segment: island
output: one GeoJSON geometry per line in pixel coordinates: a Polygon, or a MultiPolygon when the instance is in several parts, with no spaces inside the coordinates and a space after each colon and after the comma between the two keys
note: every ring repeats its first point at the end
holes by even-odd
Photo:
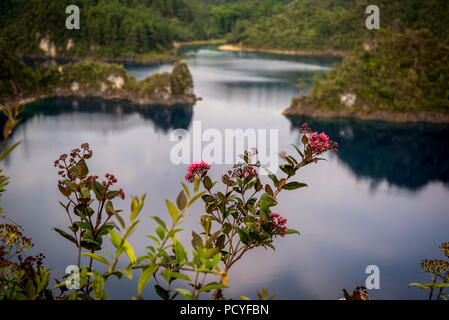
{"type": "Polygon", "coordinates": [[[29,67],[22,61],[9,52],[0,43],[0,69],[5,76],[0,82],[0,99],[4,102],[10,102],[14,99],[18,99],[19,103],[23,104],[42,99],[54,97],[68,97],[73,96],[87,98],[118,99],[126,100],[139,105],[156,105],[169,106],[181,104],[192,105],[199,99],[193,92],[193,80],[187,64],[181,60],[175,62],[172,72],[157,73],[139,81],[121,65],[99,61],[87,60],[72,62],[62,65],[54,63],[49,66],[39,65],[34,68],[29,67]],[[16,96],[16,91],[21,96],[16,96]]]}

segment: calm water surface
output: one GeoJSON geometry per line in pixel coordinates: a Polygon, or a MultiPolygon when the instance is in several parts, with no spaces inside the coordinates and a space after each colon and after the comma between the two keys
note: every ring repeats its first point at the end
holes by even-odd
{"type": "MultiPolygon", "coordinates": [[[[115,173],[127,194],[148,193],[147,201],[142,215],[144,219],[131,241],[138,254],[144,254],[148,241],[145,235],[153,232],[155,225],[147,216],[157,215],[168,219],[163,198],[176,199],[187,165],[173,165],[170,161],[170,131],[177,128],[191,129],[193,120],[201,120],[203,129],[250,128],[279,129],[279,150],[289,150],[289,143],[298,143],[297,127],[305,120],[316,130],[324,131],[340,143],[339,153],[327,156],[328,161],[304,168],[298,179],[309,184],[309,188],[280,194],[280,203],[276,211],[287,217],[289,226],[300,230],[302,236],[290,236],[276,240],[276,252],[257,248],[232,268],[227,298],[238,298],[239,294],[255,298],[255,291],[267,286],[280,299],[339,299],[342,288],[351,289],[366,281],[365,267],[373,264],[379,266],[381,272],[380,289],[368,292],[374,299],[424,299],[423,291],[407,287],[410,282],[425,281],[426,277],[420,271],[419,263],[422,258],[440,257],[439,244],[449,240],[449,161],[449,128],[445,126],[393,124],[344,120],[313,120],[284,117],[281,112],[299,92],[294,83],[301,76],[310,87],[315,71],[321,72],[332,67],[332,60],[321,58],[280,56],[255,53],[238,53],[220,52],[211,47],[184,48],[197,51],[198,55],[187,58],[195,83],[195,93],[204,99],[193,106],[140,108],[121,101],[106,101],[91,99],[52,99],[29,104],[25,116],[10,142],[23,141],[6,161],[5,170],[12,180],[7,192],[2,197],[2,204],[10,216],[23,226],[36,245],[36,251],[43,251],[47,257],[46,264],[60,278],[67,265],[76,263],[75,248],[50,228],[68,226],[67,218],[58,203],[57,175],[52,163],[59,155],[86,141],[90,143],[95,155],[89,162],[90,171],[102,176],[107,171],[115,173]]],[[[133,281],[110,281],[108,291],[111,298],[129,298],[136,295],[137,280],[140,275],[136,273],[133,281]]],[[[154,66],[129,64],[124,66],[140,80],[152,73],[171,70],[171,65],[154,66]]],[[[190,230],[199,231],[200,205],[190,211],[191,218],[185,220],[182,238],[190,243],[190,230]]],[[[143,292],[145,299],[157,298],[150,284],[143,292]]],[[[211,172],[216,176],[230,166],[216,165],[211,172]]],[[[115,204],[125,209],[129,207],[129,196],[126,201],[115,204]]]]}

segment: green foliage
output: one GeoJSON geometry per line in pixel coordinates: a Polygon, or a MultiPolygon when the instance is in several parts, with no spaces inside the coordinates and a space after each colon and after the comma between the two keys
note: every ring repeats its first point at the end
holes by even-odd
{"type": "Polygon", "coordinates": [[[345,57],[336,68],[328,72],[320,82],[315,82],[309,97],[316,108],[347,109],[340,100],[340,95],[351,93],[356,95],[356,103],[349,109],[356,110],[372,111],[379,110],[402,111],[438,111],[449,112],[449,83],[446,78],[449,73],[449,47],[443,44],[428,31],[423,30],[419,31],[406,30],[401,32],[389,32],[382,30],[371,44],[371,49],[355,51],[350,55],[345,57]]]}
{"type": "MultiPolygon", "coordinates": [[[[428,273],[431,278],[431,282],[426,283],[422,284],[418,283],[410,283],[408,287],[417,287],[426,291],[429,292],[428,300],[435,298],[435,300],[449,300],[449,294],[445,293],[444,290],[449,287],[449,261],[438,259],[425,259],[420,263],[424,273],[428,273]]],[[[446,258],[449,258],[449,243],[443,243],[439,246],[446,258]]]]}
{"type": "MultiPolygon", "coordinates": [[[[254,48],[289,49],[354,49],[362,42],[372,39],[376,31],[368,30],[365,26],[366,13],[365,8],[373,3],[369,1],[349,0],[345,1],[325,0],[319,1],[304,0],[300,1],[292,1],[284,6],[277,6],[274,14],[262,15],[241,29],[235,28],[228,40],[232,42],[243,42],[244,46],[254,48]]],[[[413,29],[426,28],[448,45],[449,36],[449,20],[447,16],[449,5],[447,1],[432,0],[423,2],[419,0],[402,1],[380,0],[375,3],[380,9],[381,28],[388,28],[395,25],[398,21],[408,28],[413,29]]]]}
{"type": "Polygon", "coordinates": [[[87,60],[76,62],[72,62],[59,66],[55,64],[48,67],[39,64],[35,69],[27,68],[24,63],[3,46],[0,39],[0,54],[6,58],[0,61],[0,70],[7,76],[0,81],[0,99],[10,102],[13,98],[14,92],[18,90],[22,97],[33,97],[40,94],[53,96],[74,94],[71,87],[76,82],[78,94],[86,96],[95,96],[120,95],[125,99],[133,99],[141,97],[153,98],[168,98],[174,96],[193,94],[193,80],[188,67],[184,61],[175,62],[172,73],[155,74],[140,81],[136,80],[134,76],[126,71],[123,66],[118,64],[87,60]],[[15,85],[13,91],[11,84],[15,85]]]}

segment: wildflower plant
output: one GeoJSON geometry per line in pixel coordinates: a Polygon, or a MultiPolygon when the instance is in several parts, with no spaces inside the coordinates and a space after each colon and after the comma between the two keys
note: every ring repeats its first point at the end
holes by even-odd
{"type": "MultiPolygon", "coordinates": [[[[207,173],[208,166],[204,163],[195,163],[190,166],[186,177],[186,181],[202,185],[205,191],[202,197],[205,214],[201,216],[202,234],[208,238],[208,242],[203,242],[197,233],[193,232],[192,245],[196,248],[218,248],[222,255],[222,262],[226,273],[249,250],[259,247],[275,249],[273,241],[276,237],[288,234],[300,234],[297,230],[287,228],[287,219],[272,210],[278,203],[277,197],[282,190],[294,190],[307,186],[304,182],[290,181],[302,167],[324,159],[318,157],[328,151],[337,151],[338,144],[332,141],[323,133],[312,132],[305,123],[299,131],[302,135],[302,151],[294,145],[297,155],[284,155],[286,163],[279,166],[285,176],[281,177],[268,171],[268,176],[272,183],[265,183],[260,179],[257,169],[262,169],[257,157],[257,150],[247,151],[241,156],[243,161],[237,164],[221,177],[222,186],[221,190],[217,190],[217,182],[213,182],[207,173]]],[[[222,289],[217,289],[214,294],[213,299],[222,299],[222,289]]]]}
{"type": "MultiPolygon", "coordinates": [[[[128,240],[140,222],[137,218],[143,208],[145,196],[131,198],[131,213],[128,219],[122,218],[121,210],[115,210],[111,201],[117,197],[124,198],[124,191],[111,188],[118,181],[113,175],[106,175],[106,180],[100,183],[97,176],[89,176],[86,161],[93,155],[87,143],[67,155],[63,155],[54,162],[62,179],[58,183],[59,190],[66,199],[66,203],[61,203],[70,219],[69,233],[60,229],[55,230],[78,247],[78,263],[81,268],[80,276],[80,288],[63,297],[71,299],[108,299],[103,283],[113,275],[120,279],[125,276],[132,280],[135,269],[141,269],[136,299],[141,299],[141,293],[152,278],[155,282],[154,289],[162,299],[171,300],[180,294],[186,299],[199,299],[201,294],[212,293],[211,299],[224,299],[223,290],[228,287],[228,271],[247,251],[259,247],[275,249],[273,242],[276,237],[300,233],[287,227],[287,219],[271,209],[277,205],[277,197],[282,190],[293,190],[307,186],[304,182],[290,181],[302,167],[324,159],[318,157],[328,151],[336,151],[337,145],[324,134],[312,133],[307,124],[300,128],[302,149],[294,145],[297,156],[284,155],[285,163],[279,167],[285,176],[278,176],[268,171],[269,182],[265,183],[260,179],[258,170],[262,169],[257,157],[257,150],[247,151],[241,156],[242,160],[221,176],[221,190],[208,174],[211,165],[203,161],[191,163],[184,180],[194,185],[191,189],[184,182],[175,203],[165,200],[171,221],[167,222],[156,216],[151,217],[156,223],[155,233],[147,236],[152,242],[143,256],[137,256],[128,240]],[[192,252],[188,251],[176,235],[183,230],[179,227],[186,217],[187,210],[201,197],[204,205],[204,213],[199,217],[203,232],[192,231],[192,252]],[[102,248],[102,238],[107,235],[116,250],[115,255],[102,250],[106,254],[94,253],[102,248]],[[80,266],[80,257],[82,247],[91,251],[82,253],[91,258],[89,267],[80,266]],[[130,262],[125,268],[118,269],[118,262],[125,252],[130,262]],[[107,272],[97,272],[92,264],[93,260],[107,266],[107,272]],[[109,220],[113,215],[119,221],[120,228],[109,220]],[[103,208],[108,216],[103,218],[103,208]]],[[[63,287],[62,282],[55,287],[63,287]]]]}
{"type": "Polygon", "coordinates": [[[112,187],[118,182],[114,175],[107,173],[104,181],[98,182],[98,176],[92,175],[88,175],[89,171],[86,161],[91,158],[93,153],[88,143],[83,143],[80,148],[75,148],[69,154],[63,154],[54,162],[54,166],[59,169],[58,174],[61,178],[58,182],[58,188],[60,192],[65,198],[65,202],[60,203],[67,215],[70,222],[67,232],[58,228],[54,228],[59,234],[76,245],[78,250],[77,261],[78,267],[82,266],[80,262],[82,249],[86,249],[94,253],[102,248],[103,237],[108,234],[110,230],[118,227],[111,219],[114,215],[123,228],[125,223],[120,215],[121,210],[115,210],[112,201],[115,198],[119,198],[124,199],[125,195],[122,189],[117,190],[112,187]]]}
{"type": "MultiPolygon", "coordinates": [[[[423,284],[417,283],[410,283],[408,287],[416,287],[420,288],[429,292],[428,300],[432,300],[434,298],[437,300],[446,300],[449,298],[449,294],[445,293],[444,290],[449,287],[449,261],[444,260],[440,259],[425,259],[420,263],[424,273],[428,273],[431,277],[431,281],[423,284]]],[[[449,258],[449,242],[445,243],[442,243],[439,248],[441,249],[446,258],[449,258]]]]}
{"type": "Polygon", "coordinates": [[[358,286],[353,290],[352,294],[349,294],[347,290],[345,289],[342,290],[344,295],[344,298],[339,299],[342,300],[370,300],[370,299],[367,292],[367,288],[364,286],[358,286]]]}

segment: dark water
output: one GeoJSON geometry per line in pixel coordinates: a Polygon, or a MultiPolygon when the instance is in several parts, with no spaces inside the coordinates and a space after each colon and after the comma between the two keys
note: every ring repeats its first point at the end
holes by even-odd
{"type": "MultiPolygon", "coordinates": [[[[395,124],[341,120],[319,120],[288,118],[279,113],[289,105],[291,97],[299,93],[294,81],[301,76],[310,87],[315,70],[319,72],[332,67],[332,59],[283,56],[251,53],[226,53],[207,47],[182,49],[198,51],[198,55],[187,58],[195,83],[195,93],[204,99],[194,106],[160,107],[141,108],[122,101],[106,101],[90,99],[53,99],[30,104],[10,143],[23,140],[22,145],[5,161],[5,170],[13,181],[2,198],[2,204],[10,216],[22,225],[35,242],[37,250],[46,253],[48,265],[59,278],[67,265],[76,263],[76,252],[69,242],[60,238],[51,228],[68,226],[67,218],[58,203],[57,176],[52,162],[60,155],[87,140],[95,152],[89,164],[91,171],[101,176],[108,171],[116,174],[127,195],[147,192],[148,197],[142,217],[157,215],[168,219],[163,198],[175,199],[187,166],[171,164],[169,132],[177,128],[192,129],[193,121],[200,120],[203,129],[216,128],[222,132],[228,128],[279,129],[279,150],[289,150],[289,143],[298,143],[297,127],[305,121],[316,130],[324,131],[340,143],[339,153],[327,156],[329,161],[305,168],[298,179],[309,184],[309,188],[282,194],[277,211],[288,219],[288,225],[301,231],[301,236],[289,236],[275,241],[277,252],[256,249],[235,266],[230,275],[230,287],[225,295],[230,298],[246,295],[254,298],[256,290],[266,287],[280,299],[339,299],[342,288],[350,289],[365,282],[367,265],[377,265],[380,269],[380,289],[368,292],[375,299],[421,299],[425,295],[416,288],[406,288],[410,282],[426,280],[419,267],[420,259],[440,257],[438,244],[449,240],[449,161],[449,127],[417,124],[395,124]]],[[[136,273],[133,280],[111,281],[108,292],[111,298],[129,298],[136,295],[136,284],[140,274],[136,273]]],[[[153,233],[154,223],[145,217],[143,222],[130,240],[138,254],[144,254],[148,241],[144,235],[153,233]]],[[[189,242],[191,229],[199,231],[200,206],[195,206],[184,224],[185,231],[180,237],[189,242]]],[[[157,66],[129,64],[127,68],[140,79],[154,72],[170,70],[170,65],[157,66]]],[[[227,165],[213,165],[212,173],[218,178],[227,165]]],[[[150,284],[143,292],[144,298],[156,298],[150,284]]],[[[117,206],[129,208],[129,197],[117,206]]]]}

